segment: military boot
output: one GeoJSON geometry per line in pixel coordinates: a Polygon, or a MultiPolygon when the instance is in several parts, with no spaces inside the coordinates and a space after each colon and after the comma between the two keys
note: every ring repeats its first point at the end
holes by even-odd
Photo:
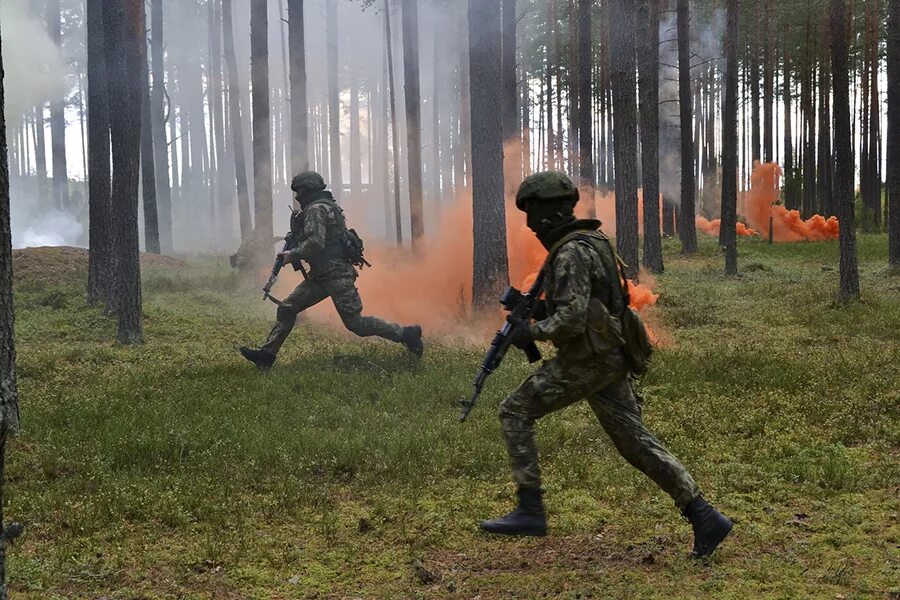
{"type": "Polygon", "coordinates": [[[702,497],[698,496],[691,501],[683,510],[683,514],[692,525],[694,536],[694,546],[691,554],[695,557],[704,557],[710,555],[731,531],[733,524],[729,519],[719,512],[702,497]]]}
{"type": "Polygon", "coordinates": [[[275,355],[258,349],[243,346],[238,349],[243,356],[243,357],[254,364],[261,371],[266,371],[271,368],[275,361],[276,357],[275,355]]]}
{"type": "Polygon", "coordinates": [[[421,326],[415,325],[413,326],[403,327],[400,340],[410,352],[414,354],[417,358],[421,358],[424,350],[424,347],[422,339],[422,330],[421,326]]]}
{"type": "Polygon", "coordinates": [[[542,490],[538,488],[519,488],[518,493],[519,502],[517,507],[506,516],[491,520],[479,522],[479,527],[485,532],[498,534],[532,536],[545,536],[547,532],[546,516],[542,500],[542,490]]]}

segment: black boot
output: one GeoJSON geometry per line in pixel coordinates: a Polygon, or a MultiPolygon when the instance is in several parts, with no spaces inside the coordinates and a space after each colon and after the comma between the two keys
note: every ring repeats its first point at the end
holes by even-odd
{"type": "Polygon", "coordinates": [[[683,510],[683,514],[692,525],[694,536],[694,546],[691,554],[695,557],[704,557],[710,555],[731,531],[733,524],[729,519],[719,512],[702,497],[698,496],[691,501],[683,510]]]}
{"type": "Polygon", "coordinates": [[[275,355],[258,349],[243,346],[238,349],[243,356],[243,357],[254,364],[261,371],[266,371],[271,368],[275,361],[276,357],[275,355]]]}
{"type": "Polygon", "coordinates": [[[532,536],[545,536],[547,532],[546,516],[542,500],[542,490],[538,488],[519,488],[518,492],[519,502],[517,508],[507,515],[503,517],[479,523],[479,527],[485,532],[498,534],[532,536]]]}
{"type": "Polygon", "coordinates": [[[424,348],[422,338],[422,326],[415,325],[402,328],[401,341],[410,352],[414,354],[417,358],[421,358],[424,348]]]}

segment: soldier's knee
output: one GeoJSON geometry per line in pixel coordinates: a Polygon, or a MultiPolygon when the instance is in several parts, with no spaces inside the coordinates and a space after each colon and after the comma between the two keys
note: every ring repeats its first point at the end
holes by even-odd
{"type": "Polygon", "coordinates": [[[367,335],[365,319],[359,315],[355,315],[349,317],[343,318],[343,322],[346,328],[351,332],[359,336],[363,336],[367,335]]]}
{"type": "Polygon", "coordinates": [[[296,319],[297,313],[291,309],[287,307],[283,306],[279,306],[276,313],[276,317],[277,321],[287,323],[293,323],[296,319]]]}
{"type": "Polygon", "coordinates": [[[498,408],[497,415],[502,424],[508,424],[513,425],[523,423],[530,420],[526,415],[526,411],[523,408],[522,399],[517,396],[517,394],[513,393],[505,398],[500,404],[498,408]]]}

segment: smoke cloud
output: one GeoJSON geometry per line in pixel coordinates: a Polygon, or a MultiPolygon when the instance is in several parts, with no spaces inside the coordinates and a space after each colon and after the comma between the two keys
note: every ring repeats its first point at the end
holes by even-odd
{"type": "Polygon", "coordinates": [[[0,6],[0,19],[3,25],[3,58],[5,73],[5,107],[7,119],[11,121],[38,103],[63,95],[65,91],[64,77],[65,71],[63,59],[59,49],[51,40],[38,16],[32,14],[27,0],[5,0],[0,6]]]}

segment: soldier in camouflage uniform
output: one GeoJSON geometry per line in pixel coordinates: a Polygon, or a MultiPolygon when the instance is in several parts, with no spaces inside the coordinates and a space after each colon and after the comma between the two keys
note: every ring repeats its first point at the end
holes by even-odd
{"type": "Polygon", "coordinates": [[[517,193],[516,206],[527,213],[527,223],[550,253],[545,267],[545,300],[533,322],[514,323],[513,344],[522,347],[535,340],[552,342],[557,348],[557,356],[547,361],[500,404],[499,416],[518,491],[519,506],[506,517],[479,523],[482,529],[491,533],[543,536],[547,530],[534,428],[535,420],[585,398],[620,454],[667,492],[693,525],[695,536],[694,555],[709,555],[731,529],[731,522],[706,502],[688,471],[643,424],[640,401],[634,391],[622,347],[620,315],[626,306],[613,249],[596,220],[576,220],[572,213],[579,194],[570,179],[562,173],[546,172],[527,177],[517,193]]]}
{"type": "Polygon", "coordinates": [[[341,209],[327,190],[322,176],[314,172],[304,172],[294,177],[291,187],[303,212],[294,214],[301,219],[292,219],[292,230],[298,226],[303,231],[293,231],[301,240],[293,250],[280,253],[289,264],[304,260],[310,265],[309,279],[304,281],[279,305],[276,322],[264,344],[259,349],[240,347],[242,355],[263,370],[272,366],[279,350],[293,328],[299,313],[330,297],[345,326],[359,337],[377,336],[402,344],[419,358],[423,354],[422,327],[415,325],[406,327],[373,317],[362,316],[362,302],[355,284],[358,272],[346,257],[343,242],[343,235],[346,227],[341,209]]]}

